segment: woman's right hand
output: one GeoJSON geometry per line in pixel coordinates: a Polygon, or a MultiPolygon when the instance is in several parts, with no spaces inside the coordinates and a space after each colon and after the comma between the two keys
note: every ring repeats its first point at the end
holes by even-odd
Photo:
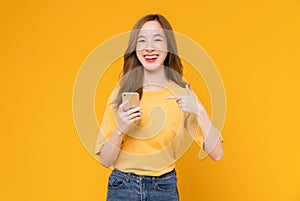
{"type": "Polygon", "coordinates": [[[130,109],[126,111],[124,111],[124,108],[128,102],[129,101],[126,101],[120,104],[118,111],[118,124],[117,126],[119,130],[120,130],[122,134],[126,134],[126,133],[129,129],[133,123],[139,121],[141,118],[141,114],[142,114],[140,110],[142,109],[141,107],[137,107],[130,109]]]}

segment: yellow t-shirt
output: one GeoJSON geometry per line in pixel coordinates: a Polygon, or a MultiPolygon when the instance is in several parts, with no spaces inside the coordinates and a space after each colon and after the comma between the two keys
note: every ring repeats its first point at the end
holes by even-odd
{"type": "MultiPolygon", "coordinates": [[[[176,100],[167,100],[166,97],[176,95],[187,95],[186,89],[181,87],[171,80],[166,87],[155,91],[147,91],[143,92],[143,96],[140,102],[142,109],[142,116],[141,120],[133,125],[124,137],[118,157],[113,166],[118,169],[125,172],[132,172],[139,175],[143,175],[158,176],[170,171],[175,167],[175,161],[179,159],[187,150],[194,140],[199,144],[202,150],[203,138],[198,126],[197,121],[194,115],[182,112],[178,106],[176,100]]],[[[100,128],[96,144],[95,153],[99,154],[102,147],[107,141],[116,127],[117,119],[117,111],[111,103],[117,93],[115,90],[110,97],[100,128]]]]}

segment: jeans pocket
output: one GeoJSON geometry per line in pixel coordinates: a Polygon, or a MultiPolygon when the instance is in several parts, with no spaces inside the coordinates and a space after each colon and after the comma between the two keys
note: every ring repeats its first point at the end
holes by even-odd
{"type": "Polygon", "coordinates": [[[177,189],[177,178],[175,177],[171,177],[169,178],[161,179],[157,180],[155,186],[157,190],[165,192],[169,192],[176,191],[177,189]]]}
{"type": "Polygon", "coordinates": [[[108,184],[108,188],[113,189],[117,189],[122,187],[125,183],[126,182],[124,178],[122,177],[117,176],[113,175],[112,174],[109,178],[108,184]]]}

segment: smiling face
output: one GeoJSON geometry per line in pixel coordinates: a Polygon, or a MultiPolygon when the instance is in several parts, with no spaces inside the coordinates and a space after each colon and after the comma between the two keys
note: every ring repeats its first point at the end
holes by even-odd
{"type": "Polygon", "coordinates": [[[164,66],[164,61],[167,55],[168,51],[167,46],[167,42],[164,31],[162,27],[159,22],[154,20],[155,21],[149,21],[144,24],[141,29],[138,36],[136,48],[136,53],[139,60],[147,71],[154,71],[158,69],[159,68],[164,66]]]}

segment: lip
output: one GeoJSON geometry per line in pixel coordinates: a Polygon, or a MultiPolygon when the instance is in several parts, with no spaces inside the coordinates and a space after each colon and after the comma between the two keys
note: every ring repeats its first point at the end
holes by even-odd
{"type": "Polygon", "coordinates": [[[159,56],[159,54],[144,54],[146,55],[142,55],[144,56],[144,60],[148,63],[154,63],[157,59],[159,56]]]}

